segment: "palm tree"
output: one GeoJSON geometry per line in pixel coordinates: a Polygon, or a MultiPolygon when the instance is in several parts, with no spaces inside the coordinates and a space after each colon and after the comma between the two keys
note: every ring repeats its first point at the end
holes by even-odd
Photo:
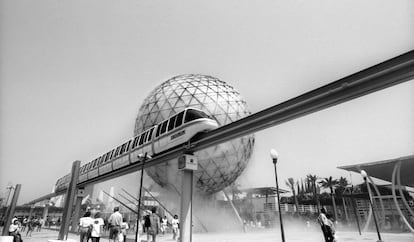
{"type": "Polygon", "coordinates": [[[306,178],[309,186],[309,189],[312,190],[317,207],[318,213],[320,209],[318,195],[317,193],[316,182],[318,178],[316,175],[308,174],[306,178]]]}
{"type": "Polygon", "coordinates": [[[347,180],[346,178],[341,176],[338,182],[338,185],[336,191],[335,189],[335,193],[338,195],[339,193],[342,198],[342,201],[345,214],[346,219],[348,222],[348,215],[346,207],[345,199],[344,199],[343,195],[345,191],[345,190],[350,184],[347,180]]]}
{"type": "Polygon", "coordinates": [[[290,188],[293,194],[296,209],[297,213],[299,211],[298,202],[296,195],[294,185],[295,187],[295,182],[293,178],[287,178],[289,179],[285,181],[286,185],[290,188]]]}
{"type": "Polygon", "coordinates": [[[337,212],[335,200],[334,193],[334,188],[338,186],[338,181],[337,179],[333,179],[331,175],[329,178],[324,178],[323,180],[319,181],[319,184],[324,188],[329,188],[331,193],[332,204],[333,204],[335,220],[337,220],[337,212]]]}

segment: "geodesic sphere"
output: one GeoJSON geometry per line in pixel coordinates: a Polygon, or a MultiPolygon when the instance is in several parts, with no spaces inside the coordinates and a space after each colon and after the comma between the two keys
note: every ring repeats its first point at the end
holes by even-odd
{"type": "MultiPolygon", "coordinates": [[[[250,114],[246,106],[246,102],[242,99],[240,95],[233,87],[214,77],[205,75],[195,74],[175,76],[166,81],[154,89],[144,101],[139,110],[136,120],[134,134],[136,135],[156,124],[181,111],[185,108],[190,107],[196,108],[203,111],[216,119],[220,126],[233,122],[250,114]]],[[[235,181],[245,168],[252,153],[254,142],[254,135],[247,135],[195,153],[198,158],[199,164],[198,170],[194,172],[194,178],[196,191],[206,194],[210,194],[221,190],[235,181]]],[[[147,174],[158,184],[163,187],[172,187],[176,189],[181,186],[179,171],[177,168],[177,161],[174,160],[155,166],[146,169],[147,174]]]]}

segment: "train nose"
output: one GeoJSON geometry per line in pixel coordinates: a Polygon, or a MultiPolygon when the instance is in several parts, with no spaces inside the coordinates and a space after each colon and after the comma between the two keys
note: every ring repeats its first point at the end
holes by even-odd
{"type": "Polygon", "coordinates": [[[211,127],[211,129],[217,129],[219,126],[218,122],[214,120],[211,120],[209,124],[211,127]]]}

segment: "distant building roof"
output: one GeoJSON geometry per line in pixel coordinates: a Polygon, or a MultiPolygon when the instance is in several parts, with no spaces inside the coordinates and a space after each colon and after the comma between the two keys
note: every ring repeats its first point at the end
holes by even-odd
{"type": "Polygon", "coordinates": [[[357,164],[353,165],[343,166],[337,168],[341,169],[360,173],[361,170],[365,170],[369,176],[381,179],[390,182],[392,181],[392,175],[394,167],[397,162],[401,162],[401,171],[400,175],[401,181],[401,185],[409,186],[414,188],[414,177],[413,173],[414,169],[414,155],[406,156],[398,158],[374,162],[357,164]]]}
{"type": "MultiPolygon", "coordinates": [[[[272,195],[277,193],[277,191],[276,187],[260,187],[256,188],[252,188],[240,189],[240,191],[254,194],[263,195],[272,195]]],[[[279,188],[279,192],[281,193],[285,193],[289,192],[289,191],[279,188]]]]}

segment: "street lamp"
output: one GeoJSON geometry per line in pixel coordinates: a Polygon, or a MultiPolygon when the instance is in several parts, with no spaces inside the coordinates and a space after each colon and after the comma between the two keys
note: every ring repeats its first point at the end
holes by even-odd
{"type": "Polygon", "coordinates": [[[285,238],[284,233],[282,216],[281,211],[280,200],[279,191],[277,174],[277,170],[276,166],[278,158],[278,153],[275,149],[271,149],[270,151],[270,155],[272,159],[274,165],[275,173],[276,186],[277,198],[279,212],[280,226],[281,232],[282,242],[285,242],[285,238]]]}
{"type": "Polygon", "coordinates": [[[376,229],[378,237],[378,241],[376,242],[383,242],[383,239],[382,241],[381,236],[379,230],[375,213],[372,201],[371,193],[368,181],[367,180],[367,173],[363,170],[360,171],[361,175],[363,178],[365,183],[366,183],[368,191],[369,197],[369,201],[371,208],[373,216],[376,229]]]}

